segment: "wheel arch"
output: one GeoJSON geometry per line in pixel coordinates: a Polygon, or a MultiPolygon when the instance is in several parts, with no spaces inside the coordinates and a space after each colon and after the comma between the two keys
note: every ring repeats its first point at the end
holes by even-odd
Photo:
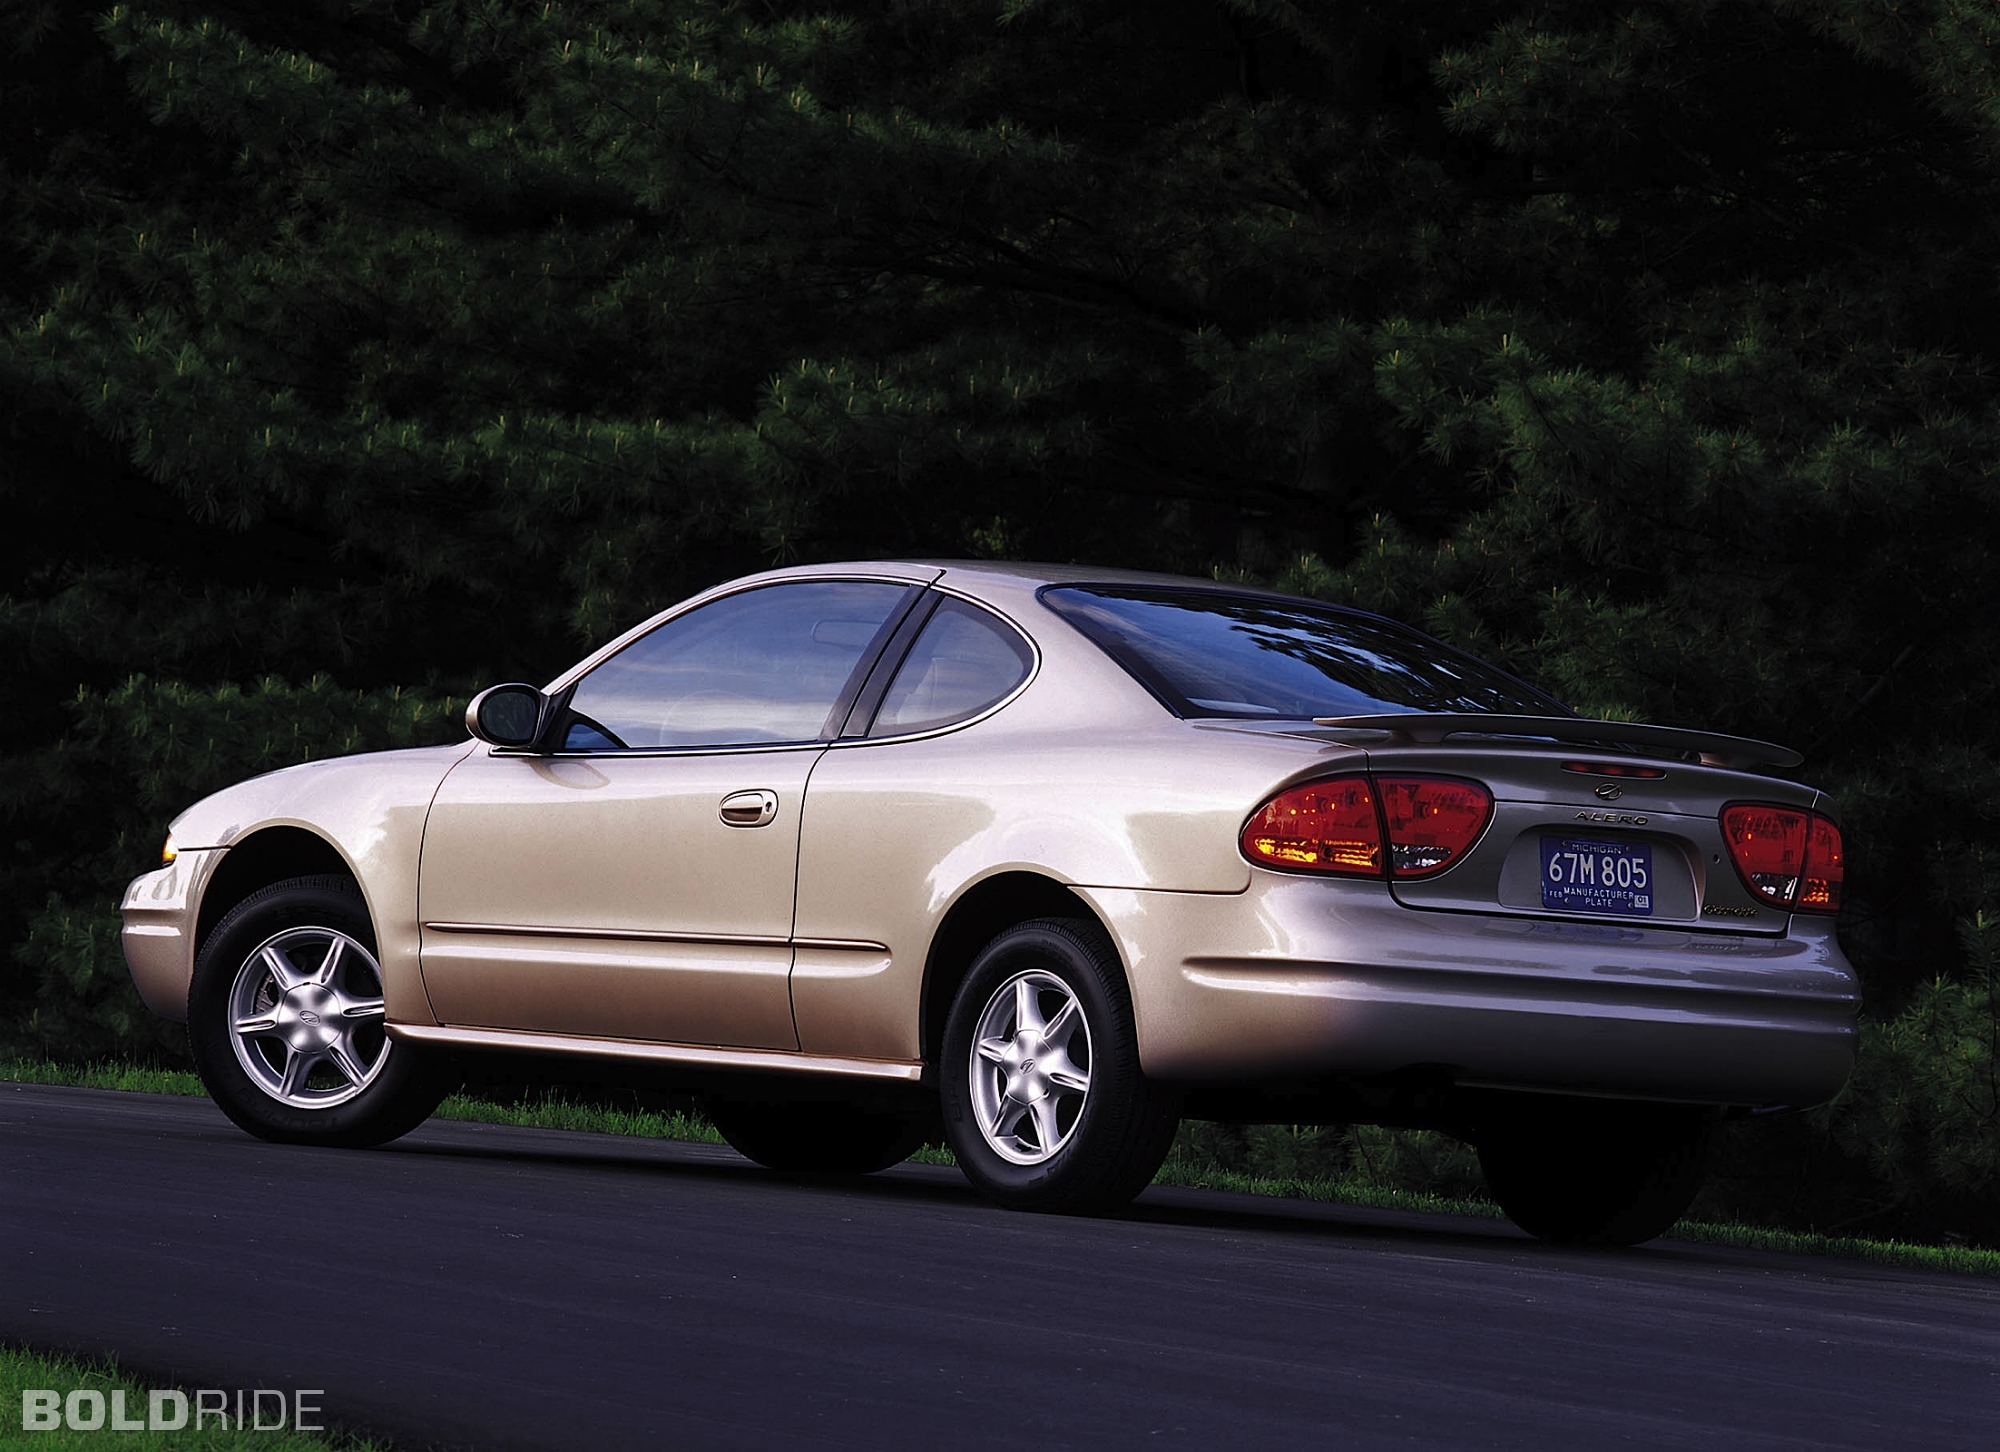
{"type": "Polygon", "coordinates": [[[316,875],[345,877],[361,893],[360,878],[344,854],[328,839],[301,826],[275,825],[258,829],[231,845],[203,885],[192,951],[197,957],[217,923],[239,902],[260,889],[291,878],[316,875]]]}
{"type": "MultiPolygon", "coordinates": [[[[1118,942],[1093,906],[1059,880],[1038,872],[1017,869],[985,878],[966,889],[941,919],[927,952],[920,1001],[920,1052],[926,1063],[935,1061],[955,994],[981,949],[999,933],[1018,923],[1045,917],[1080,918],[1097,922],[1114,944],[1118,942]]],[[[1121,957],[1120,966],[1130,989],[1130,978],[1121,957]]]]}

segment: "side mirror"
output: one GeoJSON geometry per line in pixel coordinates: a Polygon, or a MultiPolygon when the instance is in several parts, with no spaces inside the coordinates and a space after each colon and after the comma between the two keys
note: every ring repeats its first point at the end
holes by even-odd
{"type": "Polygon", "coordinates": [[[533,745],[538,738],[548,700],[543,693],[533,686],[521,683],[508,683],[490,687],[472,699],[466,710],[466,728],[480,740],[499,747],[521,748],[533,745]]]}

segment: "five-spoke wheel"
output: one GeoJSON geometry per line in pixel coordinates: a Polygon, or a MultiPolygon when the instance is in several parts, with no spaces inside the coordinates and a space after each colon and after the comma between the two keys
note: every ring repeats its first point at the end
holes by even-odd
{"type": "Polygon", "coordinates": [[[1059,1152],[1076,1131],[1090,1092],[1091,1041],[1088,1025],[1077,995],[1055,973],[1033,969],[1008,980],[995,991],[978,1021],[969,1068],[972,1106],[979,1129],[994,1152],[1015,1165],[1043,1164],[1059,1152]]]}
{"type": "Polygon", "coordinates": [[[367,1146],[395,1138],[427,1119],[450,1083],[445,1063],[387,1036],[383,977],[367,907],[346,878],[295,878],[252,893],[228,912],[204,941],[198,956],[189,1001],[189,1042],[197,1069],[215,1102],[241,1127],[269,1140],[367,1146]]]}
{"type": "Polygon", "coordinates": [[[1116,950],[1097,923],[1082,919],[1038,919],[999,934],[977,957],[957,993],[944,1034],[941,1085],[946,1132],[961,1167],[983,1194],[1011,1208],[1090,1213],[1117,1209],[1148,1184],[1164,1158],[1178,1120],[1173,1096],[1141,1073],[1129,994],[1116,950]]]}

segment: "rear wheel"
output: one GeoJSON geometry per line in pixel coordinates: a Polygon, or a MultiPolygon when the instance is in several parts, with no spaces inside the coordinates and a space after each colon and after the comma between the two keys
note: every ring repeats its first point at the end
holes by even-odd
{"type": "Polygon", "coordinates": [[[188,1030],[194,1064],[211,1096],[232,1120],[250,1133],[273,1141],[361,1146],[393,1140],[427,1119],[450,1084],[439,1062],[387,1037],[382,976],[366,906],[350,882],[337,876],[296,878],[255,892],[227,913],[201,948],[191,985],[188,1030]]]}
{"type": "Polygon", "coordinates": [[[924,1125],[916,1118],[889,1110],[832,1101],[773,1101],[713,1096],[705,1102],[708,1115],[727,1143],[747,1158],[770,1169],[794,1172],[862,1174],[882,1170],[906,1160],[924,1141],[924,1125]]]}
{"type": "Polygon", "coordinates": [[[1633,1245],[1664,1234],[1684,1213],[1702,1184],[1714,1121],[1707,1110],[1686,1107],[1609,1103],[1564,1102],[1532,1109],[1494,1125],[1481,1135],[1477,1147],[1482,1170],[1494,1199],[1518,1226],[1541,1239],[1578,1244],[1633,1245]]]}
{"type": "Polygon", "coordinates": [[[954,1001],[944,1034],[941,1079],[947,1137],[967,1178],[987,1197],[1008,1208],[1074,1213],[1103,1213],[1123,1206],[1150,1182],[1165,1157],[1179,1119],[1174,1098],[1141,1073],[1129,995],[1117,954],[1097,923],[1082,920],[1044,918],[1019,925],[996,937],[977,957],[954,1001]]]}

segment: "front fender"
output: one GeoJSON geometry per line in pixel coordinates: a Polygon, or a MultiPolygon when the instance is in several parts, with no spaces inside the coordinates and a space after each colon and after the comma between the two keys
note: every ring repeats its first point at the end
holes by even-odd
{"type": "MultiPolygon", "coordinates": [[[[434,1023],[418,970],[416,916],[417,868],[426,814],[444,775],[478,744],[468,743],[334,758],[269,773],[214,793],[178,816],[171,826],[178,854],[174,863],[133,880],[121,903],[124,954],[142,998],[153,1012],[183,1022],[204,910],[210,890],[235,884],[264,885],[253,868],[223,874],[224,860],[256,853],[276,828],[297,829],[322,841],[342,860],[359,886],[375,927],[390,1022],[434,1023]]],[[[216,904],[210,923],[230,904],[216,904]]]]}

